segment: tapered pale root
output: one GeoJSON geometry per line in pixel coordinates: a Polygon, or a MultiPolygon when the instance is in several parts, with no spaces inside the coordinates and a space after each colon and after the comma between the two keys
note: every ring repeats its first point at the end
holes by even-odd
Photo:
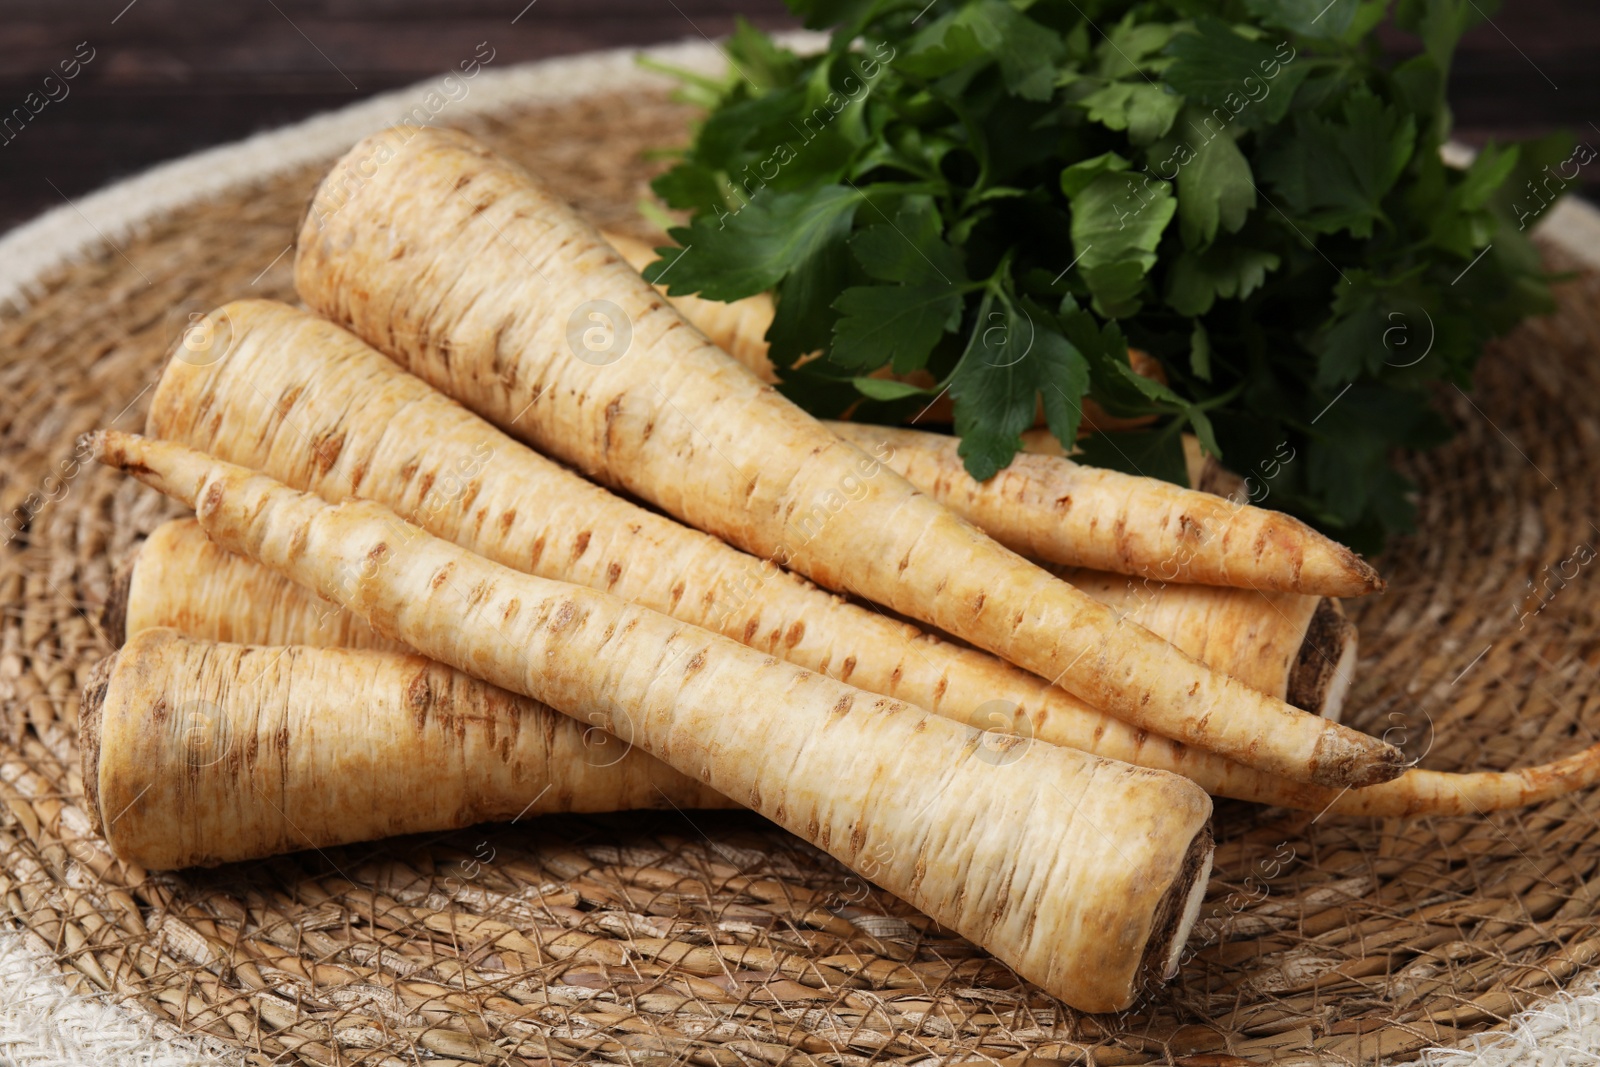
{"type": "Polygon", "coordinates": [[[887,464],[918,487],[1020,554],[1047,562],[1177,582],[1334,597],[1361,596],[1384,588],[1378,573],[1355,553],[1289,516],[1154,479],[1080,465],[1061,457],[1022,453],[993,478],[980,484],[967,474],[954,437],[924,431],[848,423],[828,423],[833,432],[868,451],[888,446],[887,464]]]}
{"type": "Polygon", "coordinates": [[[1399,774],[1404,757],[1382,741],[1311,716],[1218,673],[1018,557],[805,414],[694,330],[565,203],[549,195],[519,169],[459,132],[401,127],[368,137],[333,167],[308,209],[297,243],[296,288],[309,306],[387,352],[405,367],[533,446],[756,555],[926,623],[1012,661],[1130,723],[1294,780],[1337,786],[1367,785],[1399,774]],[[588,344],[598,318],[613,327],[605,345],[588,344]]]}
{"type": "Polygon", "coordinates": [[[1118,1010],[1131,1004],[1144,982],[1161,979],[1184,928],[1161,918],[1185,910],[1210,849],[1210,799],[1192,781],[1048,745],[1013,742],[988,756],[983,734],[899,701],[879,698],[594,590],[543,580],[500,566],[411,526],[380,505],[361,500],[335,505],[182,446],[101,430],[88,441],[94,456],[191,505],[209,536],[363,615],[377,632],[451,666],[589,721],[817,845],[943,925],[986,948],[1026,977],[1081,1011],[1118,1010]]]}
{"type": "Polygon", "coordinates": [[[1196,658],[1261,691],[1337,722],[1352,680],[1358,637],[1354,626],[1345,620],[1335,600],[1292,593],[1276,593],[1216,586],[1165,584],[1157,581],[1084,569],[1049,565],[1045,568],[1196,658]]]}
{"type": "Polygon", "coordinates": [[[303,589],[260,565],[214,545],[193,520],[177,519],[166,521],[129,552],[117,569],[102,617],[102,626],[115,647],[141,631],[170,626],[190,637],[218,642],[257,645],[301,645],[367,650],[407,651],[403,645],[380,637],[358,616],[303,589]]]}
{"type": "Polygon", "coordinates": [[[152,870],[209,865],[403,834],[460,828],[480,822],[549,813],[736,806],[730,800],[641,753],[525,697],[507,692],[414,654],[327,648],[249,646],[198,641],[159,627],[140,631],[97,672],[85,692],[83,772],[93,817],[118,856],[152,870]]]}

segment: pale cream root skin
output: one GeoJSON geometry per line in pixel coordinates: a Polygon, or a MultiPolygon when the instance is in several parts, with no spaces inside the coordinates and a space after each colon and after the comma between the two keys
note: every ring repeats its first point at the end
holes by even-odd
{"type": "Polygon", "coordinates": [[[118,856],[152,870],[206,865],[543,813],[733,806],[731,800],[610,738],[598,745],[590,728],[537,703],[411,653],[326,648],[251,646],[196,640],[159,627],[134,634],[114,658],[101,698],[90,701],[98,744],[85,747],[85,778],[94,777],[101,829],[118,856]]]}
{"type": "Polygon", "coordinates": [[[364,621],[329,601],[318,598],[248,559],[226,551],[213,544],[194,520],[170,520],[154,530],[130,560],[124,619],[112,629],[130,636],[157,627],[172,627],[189,636],[213,641],[263,645],[297,645],[402,651],[403,646],[378,636],[364,621]]]}
{"type": "Polygon", "coordinates": [[[1278,699],[1287,699],[1291,669],[1299,659],[1310,624],[1322,598],[1292,593],[1270,593],[1211,586],[1165,584],[1151,580],[1078,568],[1049,568],[1060,577],[1197,658],[1278,699]]]}
{"type": "MultiPolygon", "coordinates": [[[[227,338],[226,356],[212,361],[171,360],[152,398],[149,430],[335,501],[358,495],[387,505],[410,521],[485,557],[536,575],[598,588],[875,693],[900,698],[964,723],[1185,774],[1213,793],[1249,799],[1281,789],[1280,780],[1109,717],[1064,691],[987,654],[945,642],[831,594],[701,533],[620,499],[532,452],[329,322],[281,304],[247,300],[222,307],[206,320],[212,335],[227,338]]],[[[308,595],[279,590],[285,612],[308,595]]]]}
{"type": "Polygon", "coordinates": [[[1400,754],[1380,741],[1320,720],[1216,673],[1008,551],[786,401],[693,329],[586,224],[515,168],[460,134],[435,130],[389,130],[359,143],[331,172],[308,211],[296,252],[296,288],[310,306],[382,348],[407,368],[540,449],[757,555],[790,565],[827,587],[855,593],[995,652],[1129,722],[1291,779],[1343,786],[1385,780],[1401,770],[1400,754]],[[601,299],[628,328],[629,346],[608,362],[574,345],[570,329],[601,299]]]}
{"type": "Polygon", "coordinates": [[[1047,562],[1178,582],[1335,597],[1361,596],[1382,589],[1378,574],[1354,553],[1290,516],[1152,479],[1077,464],[1058,456],[1021,453],[993,479],[980,483],[967,474],[954,437],[930,432],[843,422],[827,424],[834,433],[869,451],[889,446],[885,462],[913,484],[1017,552],[1047,562]]]}
{"type": "Polygon", "coordinates": [[[583,716],[694,779],[774,820],[992,953],[1053,994],[1084,1011],[1116,1010],[1130,1003],[1143,977],[1155,917],[1172,897],[1186,899],[1197,871],[1185,866],[1196,838],[1208,833],[1209,797],[1188,780],[1043,744],[1030,744],[1014,762],[985,757],[982,734],[904,703],[869,694],[599,592],[514,572],[408,525],[382,506],[362,500],[335,505],[173,444],[103,430],[92,439],[97,457],[192,505],[209,536],[224,548],[246,554],[358,612],[381,634],[485,680],[583,716]]]}

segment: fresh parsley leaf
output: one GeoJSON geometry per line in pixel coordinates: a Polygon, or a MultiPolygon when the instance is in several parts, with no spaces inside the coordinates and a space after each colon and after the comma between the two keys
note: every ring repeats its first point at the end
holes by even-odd
{"type": "Polygon", "coordinates": [[[777,288],[775,315],[766,337],[769,343],[769,356],[778,368],[792,369],[802,357],[828,348],[838,313],[832,305],[851,276],[851,257],[845,240],[837,239],[823,246],[787,274],[777,288]]]}
{"type": "Polygon", "coordinates": [[[915,396],[928,396],[931,390],[906,382],[890,378],[858,377],[852,380],[856,388],[862,395],[874,400],[883,401],[893,401],[915,396]]]}
{"type": "Polygon", "coordinates": [[[1295,136],[1264,154],[1258,169],[1264,179],[1284,198],[1286,210],[1299,217],[1304,225],[1320,232],[1347,230],[1357,238],[1371,237],[1374,223],[1385,217],[1381,203],[1409,162],[1415,147],[1417,131],[1415,117],[1385,103],[1368,91],[1353,92],[1344,102],[1341,121],[1308,114],[1298,115],[1294,121],[1295,136]]]}
{"type": "Polygon", "coordinates": [[[1071,196],[1071,233],[1078,271],[1093,296],[1096,309],[1110,318],[1125,317],[1138,309],[1145,276],[1156,262],[1156,249],[1177,208],[1170,186],[1147,175],[1107,170],[1071,196]]]}
{"type": "Polygon", "coordinates": [[[1021,432],[1031,426],[1042,399],[1051,431],[1069,448],[1075,439],[1081,412],[1081,399],[1090,381],[1087,362],[1043,311],[1003,295],[984,299],[979,308],[979,325],[950,380],[950,394],[954,400],[956,429],[962,440],[959,452],[973,477],[985,481],[1009,463],[1021,446],[1021,432]]]}
{"type": "Polygon", "coordinates": [[[1132,143],[1136,145],[1148,144],[1167,133],[1182,107],[1183,98],[1160,85],[1143,82],[1116,81],[1090,93],[1079,101],[1091,121],[1098,122],[1113,130],[1126,130],[1132,143]]]}
{"type": "Polygon", "coordinates": [[[961,309],[961,292],[947,283],[856,286],[845,290],[832,305],[841,314],[835,325],[830,358],[837,366],[854,370],[871,370],[888,363],[896,373],[903,374],[924,366],[931,351],[955,316],[958,322],[961,309]]]}
{"type": "Polygon", "coordinates": [[[1216,238],[1219,228],[1233,234],[1240,229],[1257,203],[1256,189],[1249,163],[1228,132],[1217,132],[1202,140],[1197,136],[1193,160],[1179,170],[1177,178],[1177,211],[1184,244],[1189,248],[1203,248],[1216,238]]]}
{"type": "Polygon", "coordinates": [[[896,60],[897,68],[926,79],[937,78],[976,63],[997,62],[1009,92],[1028,99],[1048,100],[1054,85],[1054,65],[1065,49],[1059,36],[1002,0],[974,0],[930,24],[909,40],[907,51],[896,60]]]}
{"type": "Polygon", "coordinates": [[[1382,0],[1375,2],[1371,0],[1246,0],[1246,8],[1264,25],[1285,30],[1308,37],[1329,40],[1342,39],[1359,22],[1369,31],[1372,27],[1374,17],[1380,18],[1386,5],[1382,0]]]}
{"type": "Polygon", "coordinates": [[[1257,127],[1279,122],[1287,112],[1297,86],[1311,71],[1290,42],[1248,38],[1214,17],[1196,18],[1192,31],[1176,35],[1166,50],[1174,59],[1164,73],[1165,80],[1179,92],[1215,114],[1216,119],[1257,127]]]}
{"type": "Polygon", "coordinates": [[[732,301],[775,287],[792,270],[802,265],[822,247],[847,233],[862,196],[856,191],[840,185],[824,185],[811,190],[784,193],[770,192],[755,196],[740,209],[711,217],[699,216],[688,226],[672,230],[669,234],[680,247],[657,250],[664,258],[646,267],[645,278],[653,283],[670,273],[668,295],[699,294],[706,299],[732,301]]]}
{"type": "Polygon", "coordinates": [[[1216,245],[1201,253],[1186,250],[1176,257],[1167,275],[1166,303],[1181,315],[1199,316],[1209,311],[1218,297],[1226,299],[1243,299],[1262,285],[1268,272],[1277,269],[1281,260],[1276,253],[1235,245],[1216,245]]]}
{"type": "Polygon", "coordinates": [[[966,280],[961,254],[942,239],[942,223],[930,199],[922,195],[905,199],[893,220],[866,226],[851,237],[849,243],[854,256],[869,276],[884,282],[921,283],[941,282],[948,286],[955,286],[966,280]]]}

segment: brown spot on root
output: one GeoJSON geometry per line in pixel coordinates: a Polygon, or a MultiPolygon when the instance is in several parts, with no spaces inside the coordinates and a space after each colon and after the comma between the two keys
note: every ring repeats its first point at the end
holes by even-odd
{"type": "Polygon", "coordinates": [[[840,697],[831,710],[833,714],[840,715],[846,714],[851,710],[854,700],[854,694],[850,693],[846,693],[840,697]]]}
{"type": "Polygon", "coordinates": [[[201,501],[197,512],[200,516],[213,515],[220,509],[224,499],[225,491],[220,481],[212,481],[208,487],[201,501]]]}
{"type": "Polygon", "coordinates": [[[586,552],[591,540],[592,535],[592,531],[588,530],[584,530],[577,535],[574,541],[572,559],[576,560],[582,557],[586,552]]]}
{"type": "Polygon", "coordinates": [[[608,589],[614,587],[617,582],[620,578],[622,572],[622,568],[619,562],[613,560],[608,564],[606,573],[608,589]]]}
{"type": "Polygon", "coordinates": [[[418,482],[418,500],[426,503],[432,488],[435,483],[436,477],[433,471],[427,471],[418,482]]]}
{"type": "Polygon", "coordinates": [[[752,643],[759,627],[759,620],[756,618],[751,618],[747,622],[743,630],[741,638],[741,642],[747,645],[752,643]]]}
{"type": "Polygon", "coordinates": [[[514,597],[507,601],[506,605],[502,613],[502,620],[508,622],[514,618],[519,613],[521,605],[519,598],[514,597]]]}
{"type": "Polygon", "coordinates": [[[975,597],[972,608],[972,614],[975,616],[980,615],[987,600],[987,594],[981,592],[975,597]]]}
{"type": "Polygon", "coordinates": [[[345,435],[342,431],[335,434],[320,437],[314,447],[314,462],[319,474],[326,475],[336,462],[341,452],[345,442],[345,435]]]}
{"type": "Polygon", "coordinates": [[[430,670],[429,666],[423,666],[413,677],[406,687],[405,696],[406,706],[410,709],[415,728],[420,731],[426,726],[427,720],[434,701],[434,696],[429,678],[430,670]]]}
{"type": "Polygon", "coordinates": [[[685,678],[691,677],[702,669],[706,662],[706,651],[703,649],[699,649],[686,665],[683,674],[685,678]]]}
{"type": "Polygon", "coordinates": [[[542,557],[545,547],[545,538],[542,534],[536,538],[530,547],[530,551],[529,568],[530,572],[535,571],[542,557]]]}
{"type": "Polygon", "coordinates": [[[454,568],[454,563],[446,563],[437,570],[429,581],[430,588],[436,591],[448,582],[450,574],[454,568]]]}
{"type": "Polygon", "coordinates": [[[553,633],[559,633],[569,628],[578,615],[576,605],[570,600],[563,600],[554,616],[546,626],[553,633]]]}
{"type": "Polygon", "coordinates": [[[805,634],[805,623],[797,619],[788,629],[783,638],[785,647],[792,649],[798,644],[805,634]]]}
{"type": "Polygon", "coordinates": [[[847,681],[855,669],[858,661],[854,655],[850,655],[844,660],[839,677],[840,681],[847,681]]]}
{"type": "Polygon", "coordinates": [[[1179,519],[1179,535],[1186,540],[1198,540],[1204,538],[1203,527],[1200,521],[1185,512],[1179,519]]]}
{"type": "Polygon", "coordinates": [[[498,523],[501,534],[504,535],[508,534],[517,516],[515,509],[508,509],[501,514],[498,523]]]}
{"type": "Polygon", "coordinates": [[[686,588],[684,580],[680,579],[672,587],[669,594],[671,606],[675,607],[681,599],[684,594],[686,588]]]}
{"type": "Polygon", "coordinates": [[[296,404],[303,392],[303,387],[299,385],[294,385],[283,391],[276,402],[275,407],[277,415],[281,418],[296,404]]]}

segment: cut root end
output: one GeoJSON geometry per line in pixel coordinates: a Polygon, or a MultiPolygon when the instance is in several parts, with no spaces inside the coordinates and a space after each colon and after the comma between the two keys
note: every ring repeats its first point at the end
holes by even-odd
{"type": "Polygon", "coordinates": [[[1178,874],[1159,905],[1140,969],[1141,985],[1147,989],[1171,979],[1177,973],[1186,944],[1199,916],[1213,863],[1214,841],[1210,827],[1206,826],[1192,841],[1178,874]]]}
{"type": "Polygon", "coordinates": [[[1324,598],[1319,603],[1309,625],[1297,659],[1290,670],[1286,696],[1286,702],[1336,723],[1342,720],[1343,706],[1353,681],[1359,641],[1357,629],[1344,615],[1338,601],[1324,598]]]}
{"type": "Polygon", "coordinates": [[[101,616],[101,625],[113,647],[121,648],[127,641],[127,621],[132,581],[142,548],[142,543],[129,550],[115,570],[101,616]]]}
{"type": "Polygon", "coordinates": [[[84,807],[91,821],[94,832],[104,837],[104,826],[98,793],[99,779],[101,721],[104,704],[112,676],[121,654],[119,650],[100,660],[92,669],[83,689],[79,712],[79,732],[85,800],[84,807]]]}

